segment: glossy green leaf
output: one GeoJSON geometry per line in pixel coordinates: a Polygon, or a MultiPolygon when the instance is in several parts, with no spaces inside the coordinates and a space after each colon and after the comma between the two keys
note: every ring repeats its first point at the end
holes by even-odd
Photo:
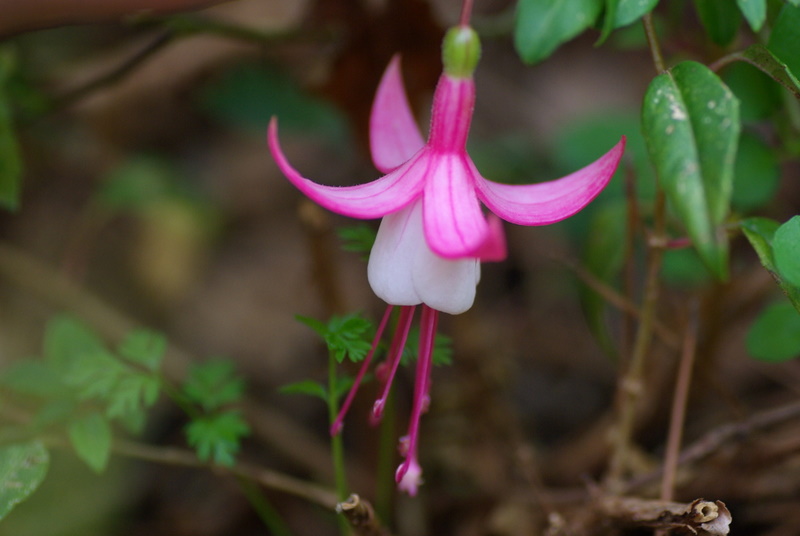
{"type": "Polygon", "coordinates": [[[800,313],[800,288],[793,285],[781,277],[775,264],[772,244],[775,234],[780,227],[780,223],[772,219],[757,217],[741,220],[740,225],[742,230],[756,252],[762,265],[769,271],[796,309],[800,313]]]}
{"type": "Polygon", "coordinates": [[[602,23],[601,34],[596,43],[596,46],[602,44],[608,37],[616,27],[616,14],[620,0],[605,0],[604,5],[603,21],[602,23]]]}
{"type": "Polygon", "coordinates": [[[751,212],[768,204],[773,198],[778,188],[780,180],[780,169],[776,152],[769,147],[758,137],[744,131],[740,137],[738,150],[735,163],[734,186],[730,205],[736,210],[744,213],[751,212]]]}
{"type": "Polygon", "coordinates": [[[765,22],[767,13],[767,5],[766,0],[737,0],[737,4],[741,12],[754,32],[758,32],[765,22]]]}
{"type": "Polygon", "coordinates": [[[0,519],[4,518],[16,505],[23,501],[37,489],[46,476],[49,466],[49,453],[41,442],[35,441],[28,443],[7,445],[0,448],[0,519]]]}
{"type": "Polygon", "coordinates": [[[687,61],[656,77],[650,85],[644,99],[642,124],[647,147],[665,192],[675,212],[683,223],[701,258],[712,273],[723,280],[727,275],[727,236],[720,226],[728,213],[733,181],[733,168],[740,128],[738,100],[713,72],[700,63],[687,61]]]}
{"type": "Polygon", "coordinates": [[[657,4],[659,0],[619,0],[616,9],[614,16],[614,27],[617,28],[628,25],[633,23],[651,11],[657,4]]]}
{"type": "Polygon", "coordinates": [[[102,472],[107,464],[111,449],[112,434],[109,423],[100,413],[94,412],[80,418],[72,422],[68,430],[70,441],[78,457],[96,472],[102,472]]]}
{"type": "Polygon", "coordinates": [[[743,60],[748,62],[761,70],[794,94],[796,98],[800,98],[800,82],[796,74],[787,64],[768,48],[760,44],[754,44],[743,51],[741,56],[743,60]]]}
{"type": "Polygon", "coordinates": [[[713,42],[721,46],[726,46],[732,42],[738,31],[741,21],[741,16],[740,12],[732,7],[730,0],[694,0],[695,8],[699,16],[702,23],[713,42]]]}
{"type": "Polygon", "coordinates": [[[740,226],[756,252],[762,265],[771,272],[775,272],[776,268],[774,262],[772,250],[772,241],[775,233],[780,226],[780,223],[772,219],[760,217],[753,217],[741,221],[740,226]]]}
{"type": "Polygon", "coordinates": [[[22,174],[22,163],[16,138],[10,103],[6,91],[6,83],[13,66],[13,58],[7,49],[0,49],[0,205],[10,210],[15,210],[19,204],[22,174]]]}
{"type": "Polygon", "coordinates": [[[514,40],[517,52],[524,61],[530,64],[538,62],[548,57],[563,43],[578,35],[594,23],[598,17],[603,6],[603,0],[520,0],[517,6],[514,34],[514,40]]]}
{"type": "Polygon", "coordinates": [[[800,30],[800,7],[787,4],[783,6],[772,27],[767,47],[781,63],[785,64],[795,81],[800,77],[800,30]]]}
{"type": "Polygon", "coordinates": [[[772,243],[774,259],[776,267],[782,278],[795,287],[800,287],[800,216],[795,216],[789,220],[778,228],[774,235],[772,243]]]}
{"type": "Polygon", "coordinates": [[[800,314],[791,304],[783,301],[769,305],[763,310],[749,330],[746,339],[746,348],[751,356],[760,360],[772,362],[783,362],[800,356],[800,314]]]}

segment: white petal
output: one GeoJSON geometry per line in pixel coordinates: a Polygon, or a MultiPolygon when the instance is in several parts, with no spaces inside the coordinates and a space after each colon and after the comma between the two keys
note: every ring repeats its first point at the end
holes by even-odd
{"type": "Polygon", "coordinates": [[[451,314],[459,314],[469,309],[473,304],[480,275],[480,264],[477,258],[450,260],[440,257],[431,251],[425,239],[422,224],[422,203],[418,201],[409,206],[384,218],[370,256],[368,271],[368,278],[373,291],[386,302],[393,305],[413,305],[424,303],[434,309],[451,314]]]}
{"type": "Polygon", "coordinates": [[[416,223],[411,216],[421,202],[417,201],[395,213],[385,216],[382,220],[369,258],[368,269],[368,281],[375,294],[390,305],[416,305],[422,302],[414,287],[412,276],[412,263],[419,242],[425,243],[421,222],[421,216],[416,217],[416,223]]]}

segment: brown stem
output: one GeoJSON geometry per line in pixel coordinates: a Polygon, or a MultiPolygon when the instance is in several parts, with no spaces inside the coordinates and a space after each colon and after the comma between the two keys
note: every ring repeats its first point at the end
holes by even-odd
{"type": "Polygon", "coordinates": [[[112,446],[112,451],[117,454],[146,461],[163,464],[211,469],[215,471],[247,479],[268,488],[297,496],[332,510],[336,508],[337,499],[333,491],[266,468],[247,463],[240,462],[230,467],[215,465],[199,460],[193,451],[171,447],[158,447],[130,441],[115,440],[112,446]]]}
{"type": "Polygon", "coordinates": [[[680,359],[670,420],[661,490],[661,500],[671,501],[674,493],[674,486],[677,469],[688,398],[696,349],[698,325],[697,314],[697,305],[695,301],[691,305],[690,315],[680,359]]]}
{"type": "Polygon", "coordinates": [[[655,69],[659,74],[665,71],[666,68],[655,27],[652,18],[652,14],[648,12],[642,19],[643,24],[648,43],[651,53],[655,69]]]}
{"type": "Polygon", "coordinates": [[[606,483],[608,489],[614,492],[620,489],[627,467],[639,403],[643,389],[643,380],[645,364],[649,351],[656,322],[656,308],[659,296],[660,282],[659,277],[663,252],[663,241],[665,222],[665,198],[662,190],[658,189],[656,195],[653,236],[657,239],[652,241],[648,262],[640,321],[627,371],[619,382],[617,390],[617,421],[612,440],[612,453],[606,483]]]}

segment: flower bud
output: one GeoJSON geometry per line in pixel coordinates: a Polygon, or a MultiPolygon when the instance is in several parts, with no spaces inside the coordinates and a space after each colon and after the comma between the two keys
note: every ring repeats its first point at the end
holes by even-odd
{"type": "Polygon", "coordinates": [[[449,29],[444,37],[442,49],[442,57],[445,73],[452,77],[459,78],[468,78],[472,76],[480,57],[481,50],[479,36],[470,26],[457,26],[449,29]]]}

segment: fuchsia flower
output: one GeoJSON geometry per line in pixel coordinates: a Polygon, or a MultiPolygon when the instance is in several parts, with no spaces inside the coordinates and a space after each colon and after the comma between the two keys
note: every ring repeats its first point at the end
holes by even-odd
{"type": "MultiPolygon", "coordinates": [[[[480,46],[475,32],[465,25],[451,29],[445,38],[443,51],[444,71],[435,90],[429,136],[426,144],[415,122],[403,86],[398,57],[393,58],[385,72],[376,93],[370,120],[370,143],[373,162],[385,175],[374,181],[356,186],[332,187],[311,182],[292,167],[279,147],[276,118],[270,122],[268,136],[269,148],[282,173],[306,196],[335,213],[362,219],[383,218],[369,259],[368,278],[373,291],[389,304],[377,331],[373,351],[389,319],[393,306],[401,306],[398,324],[385,364],[379,367],[378,375],[385,386],[373,409],[374,420],[379,419],[402,353],[416,306],[422,305],[420,341],[413,403],[408,435],[401,443],[405,460],[396,473],[400,488],[414,496],[421,481],[421,469],[417,459],[417,443],[420,415],[427,409],[434,336],[439,311],[457,315],[472,307],[480,274],[480,261],[502,260],[506,257],[505,241],[500,218],[519,225],[543,225],[557,222],[578,212],[600,193],[614,173],[624,150],[625,138],[600,159],[570,175],[548,182],[526,185],[505,185],[482,178],[465,149],[475,101],[475,87],[472,75],[478,59],[480,46]],[[481,203],[491,212],[486,216],[481,203]]],[[[373,356],[370,351],[331,431],[335,434],[341,429],[342,419],[373,356]]]]}

